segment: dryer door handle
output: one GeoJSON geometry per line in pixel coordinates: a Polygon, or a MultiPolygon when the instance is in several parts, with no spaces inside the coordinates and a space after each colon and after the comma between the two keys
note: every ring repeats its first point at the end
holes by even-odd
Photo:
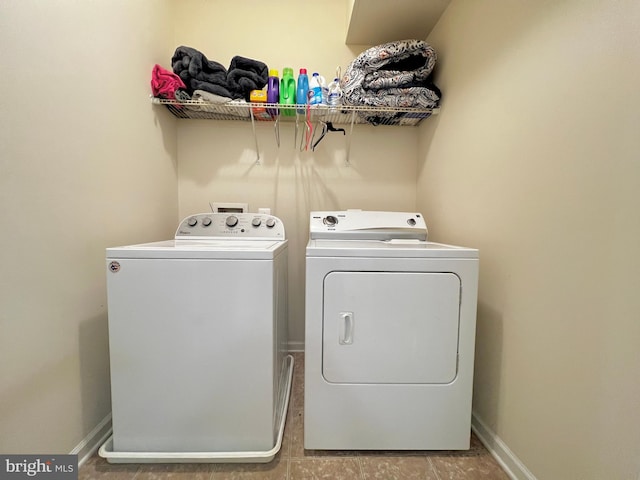
{"type": "Polygon", "coordinates": [[[339,336],[339,345],[351,345],[353,341],[354,319],[353,312],[341,312],[340,314],[341,322],[339,336]]]}

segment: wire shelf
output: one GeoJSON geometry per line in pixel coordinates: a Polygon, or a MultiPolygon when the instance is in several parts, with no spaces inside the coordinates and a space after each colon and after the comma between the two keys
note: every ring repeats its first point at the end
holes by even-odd
{"type": "MultiPolygon", "coordinates": [[[[196,100],[180,101],[152,97],[152,104],[163,105],[176,117],[186,119],[191,119],[274,122],[279,116],[280,121],[290,122],[306,115],[305,107],[301,106],[264,103],[265,104],[255,104],[243,102],[230,102],[222,104],[218,104],[196,100]]],[[[360,124],[410,126],[417,126],[425,119],[439,112],[439,108],[428,109],[404,107],[374,107],[343,105],[336,107],[332,107],[325,105],[316,105],[308,107],[311,122],[319,121],[330,122],[337,125],[360,124]]]]}

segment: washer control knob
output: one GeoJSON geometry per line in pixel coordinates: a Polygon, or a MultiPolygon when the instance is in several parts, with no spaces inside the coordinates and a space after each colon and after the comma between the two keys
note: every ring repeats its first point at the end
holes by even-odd
{"type": "Polygon", "coordinates": [[[338,219],[334,216],[330,215],[331,216],[326,216],[323,220],[323,222],[325,225],[332,226],[336,225],[338,223],[338,219]]]}
{"type": "Polygon", "coordinates": [[[252,221],[252,225],[255,227],[259,227],[261,224],[261,218],[257,217],[254,217],[252,221]]]}
{"type": "Polygon", "coordinates": [[[210,217],[205,217],[202,221],[203,226],[207,227],[211,225],[212,221],[210,217]]]}
{"type": "Polygon", "coordinates": [[[197,225],[197,221],[198,222],[196,217],[190,217],[187,222],[187,223],[189,227],[193,227],[197,225]]]}
{"type": "Polygon", "coordinates": [[[276,223],[275,219],[271,218],[270,218],[266,220],[266,226],[269,228],[273,228],[276,224],[276,223]]]}
{"type": "Polygon", "coordinates": [[[238,223],[238,218],[235,216],[228,216],[226,219],[226,225],[229,227],[233,227],[237,225],[238,223]]]}

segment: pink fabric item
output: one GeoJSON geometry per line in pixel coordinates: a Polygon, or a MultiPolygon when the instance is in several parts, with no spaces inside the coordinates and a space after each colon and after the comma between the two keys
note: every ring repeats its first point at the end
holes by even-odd
{"type": "Polygon", "coordinates": [[[156,97],[170,99],[175,99],[175,93],[177,89],[185,89],[186,87],[181,78],[172,72],[165,69],[157,63],[153,68],[152,72],[151,85],[153,96],[156,97]]]}

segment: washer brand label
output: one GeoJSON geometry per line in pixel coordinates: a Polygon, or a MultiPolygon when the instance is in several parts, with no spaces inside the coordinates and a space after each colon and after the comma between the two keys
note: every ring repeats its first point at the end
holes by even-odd
{"type": "Polygon", "coordinates": [[[116,273],[120,270],[121,266],[120,266],[119,262],[115,261],[111,261],[113,262],[110,262],[109,267],[108,267],[111,272],[116,273]]]}
{"type": "Polygon", "coordinates": [[[0,455],[0,480],[13,480],[38,478],[50,480],[78,480],[78,455],[0,455]]]}

